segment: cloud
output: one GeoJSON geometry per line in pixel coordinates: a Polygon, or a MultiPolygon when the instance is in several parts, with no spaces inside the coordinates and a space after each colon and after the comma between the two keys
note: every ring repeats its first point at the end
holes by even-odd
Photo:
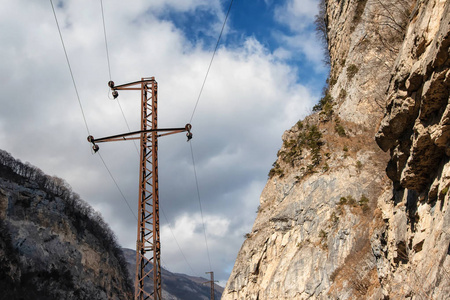
{"type": "MultiPolygon", "coordinates": [[[[51,8],[50,3],[19,0],[6,3],[0,13],[0,35],[2,39],[0,70],[2,82],[0,120],[0,146],[22,161],[28,161],[49,174],[64,178],[82,198],[98,210],[117,235],[120,242],[125,247],[134,248],[136,243],[136,219],[124,199],[136,214],[137,207],[139,155],[133,142],[100,143],[100,153],[108,168],[104,166],[98,154],[93,155],[86,139],[88,134],[82,112],[87,122],[90,134],[99,137],[128,132],[120,106],[131,130],[139,130],[139,93],[120,91],[119,102],[108,98],[109,77],[100,7],[96,1],[65,1],[55,7],[82,106],[81,110],[70,75],[51,8]],[[114,176],[115,182],[110,178],[109,172],[114,176]]],[[[320,92],[299,83],[298,66],[289,59],[297,48],[310,59],[317,60],[313,47],[299,43],[294,36],[280,36],[280,46],[274,53],[254,36],[242,36],[220,45],[192,120],[194,138],[189,145],[183,134],[164,137],[159,140],[160,199],[167,221],[162,216],[163,259],[171,271],[190,273],[170,232],[169,224],[191,266],[195,266],[196,276],[209,271],[201,222],[195,173],[197,177],[212,265],[221,284],[226,281],[243,239],[243,234],[250,231],[261,192],[272,164],[281,145],[281,135],[301,118],[314,103],[320,92]]],[[[190,121],[212,54],[209,38],[191,37],[185,23],[176,22],[173,17],[203,11],[213,16],[199,26],[212,29],[210,35],[217,37],[227,8],[219,1],[135,1],[131,4],[121,1],[103,1],[112,79],[119,84],[138,80],[142,77],[154,76],[158,82],[159,127],[181,127],[190,121]]],[[[278,19],[292,7],[293,13],[287,20],[310,14],[306,8],[298,8],[298,2],[289,1],[276,12],[278,19]]],[[[314,45],[314,37],[302,31],[308,42],[314,45]]],[[[237,34],[239,28],[232,28],[225,35],[237,34]]]]}
{"type": "Polygon", "coordinates": [[[276,7],[274,16],[276,21],[280,24],[287,26],[288,31],[278,29],[274,30],[272,34],[281,46],[276,52],[280,57],[293,60],[300,60],[304,63],[312,63],[313,69],[316,73],[326,73],[326,68],[323,63],[325,54],[322,43],[317,39],[314,22],[315,17],[318,13],[318,0],[288,0],[276,7]]]}
{"type": "Polygon", "coordinates": [[[294,32],[300,32],[311,26],[313,22],[315,16],[318,12],[318,0],[288,0],[279,6],[275,10],[275,18],[277,21],[286,25],[294,32]]]}

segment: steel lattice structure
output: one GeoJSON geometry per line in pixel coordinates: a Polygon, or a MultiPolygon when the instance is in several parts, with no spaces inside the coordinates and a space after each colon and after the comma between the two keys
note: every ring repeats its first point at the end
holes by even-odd
{"type": "Polygon", "coordinates": [[[180,128],[158,129],[157,104],[158,85],[153,76],[136,82],[115,86],[114,82],[110,81],[109,85],[113,92],[114,99],[118,96],[117,90],[141,90],[141,130],[98,139],[89,136],[88,141],[92,143],[95,153],[99,148],[97,143],[104,142],[140,139],[140,163],[139,194],[136,257],[135,298],[137,300],[153,299],[158,300],[162,300],[161,285],[161,265],[160,261],[161,255],[159,208],[158,167],[158,137],[181,132],[187,131],[188,140],[192,139],[192,134],[190,133],[191,125],[187,124],[184,128],[180,128]],[[149,292],[145,291],[145,282],[150,280],[153,281],[153,291],[149,292]]]}

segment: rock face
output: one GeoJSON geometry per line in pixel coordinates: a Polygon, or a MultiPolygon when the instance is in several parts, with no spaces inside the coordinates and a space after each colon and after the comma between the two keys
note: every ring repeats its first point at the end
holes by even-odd
{"type": "Polygon", "coordinates": [[[384,151],[389,151],[391,157],[386,171],[393,184],[393,198],[380,199],[379,204],[385,221],[383,227],[378,230],[373,237],[377,256],[378,274],[385,293],[397,297],[406,295],[436,299],[450,298],[450,266],[450,217],[448,188],[450,184],[450,108],[449,101],[450,79],[450,5],[449,1],[417,1],[401,48],[387,92],[388,102],[386,112],[376,135],[376,141],[384,151]],[[376,241],[383,240],[382,245],[376,241]]]}
{"type": "Polygon", "coordinates": [[[449,76],[449,39],[450,2],[435,0],[423,1],[403,0],[327,0],[318,21],[324,19],[331,65],[329,85],[312,115],[299,122],[283,135],[283,143],[261,196],[257,218],[240,251],[221,299],[392,299],[429,297],[440,300],[450,297],[449,234],[448,190],[450,184],[449,145],[450,139],[449,76]]]}
{"type": "Polygon", "coordinates": [[[126,262],[113,234],[100,216],[74,193],[62,179],[45,175],[37,168],[17,161],[4,151],[0,151],[0,299],[131,299],[133,295],[133,287],[128,275],[126,262]]]}

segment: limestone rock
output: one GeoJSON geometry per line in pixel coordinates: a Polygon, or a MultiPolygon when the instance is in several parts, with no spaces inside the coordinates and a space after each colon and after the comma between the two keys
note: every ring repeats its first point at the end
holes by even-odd
{"type": "Polygon", "coordinates": [[[450,220],[448,205],[450,180],[450,125],[449,88],[450,2],[437,0],[420,1],[410,0],[327,0],[326,5],[326,19],[331,67],[328,93],[332,100],[332,107],[312,114],[285,132],[281,148],[260,199],[260,207],[252,230],[242,246],[221,299],[419,299],[425,298],[446,299],[450,297],[449,255],[450,235],[447,231],[450,220]]]}

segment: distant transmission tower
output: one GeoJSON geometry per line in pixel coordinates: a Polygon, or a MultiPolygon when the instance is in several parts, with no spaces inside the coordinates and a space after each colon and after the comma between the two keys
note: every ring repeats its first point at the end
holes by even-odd
{"type": "Polygon", "coordinates": [[[187,132],[188,141],[192,138],[191,129],[191,124],[186,124],[185,128],[176,128],[158,129],[157,124],[157,83],[153,77],[148,78],[143,78],[139,81],[116,86],[111,80],[108,84],[111,89],[114,98],[118,97],[118,90],[141,90],[141,130],[97,139],[91,136],[88,137],[88,141],[92,143],[95,153],[100,149],[96,143],[114,141],[133,140],[140,139],[140,167],[139,190],[139,204],[137,234],[136,259],[135,300],[141,300],[149,299],[158,300],[162,299],[161,285],[160,242],[159,201],[158,170],[158,159],[157,155],[158,149],[157,137],[183,132],[187,132]],[[149,293],[144,290],[144,282],[148,279],[153,280],[154,287],[153,292],[149,293]]]}
{"type": "Polygon", "coordinates": [[[211,280],[207,282],[203,283],[205,284],[210,283],[211,289],[211,294],[210,299],[213,300],[215,299],[214,292],[215,294],[214,290],[214,286],[215,282],[216,282],[218,281],[214,281],[214,272],[212,271],[210,272],[206,272],[206,274],[210,274],[211,278],[211,280]]]}

